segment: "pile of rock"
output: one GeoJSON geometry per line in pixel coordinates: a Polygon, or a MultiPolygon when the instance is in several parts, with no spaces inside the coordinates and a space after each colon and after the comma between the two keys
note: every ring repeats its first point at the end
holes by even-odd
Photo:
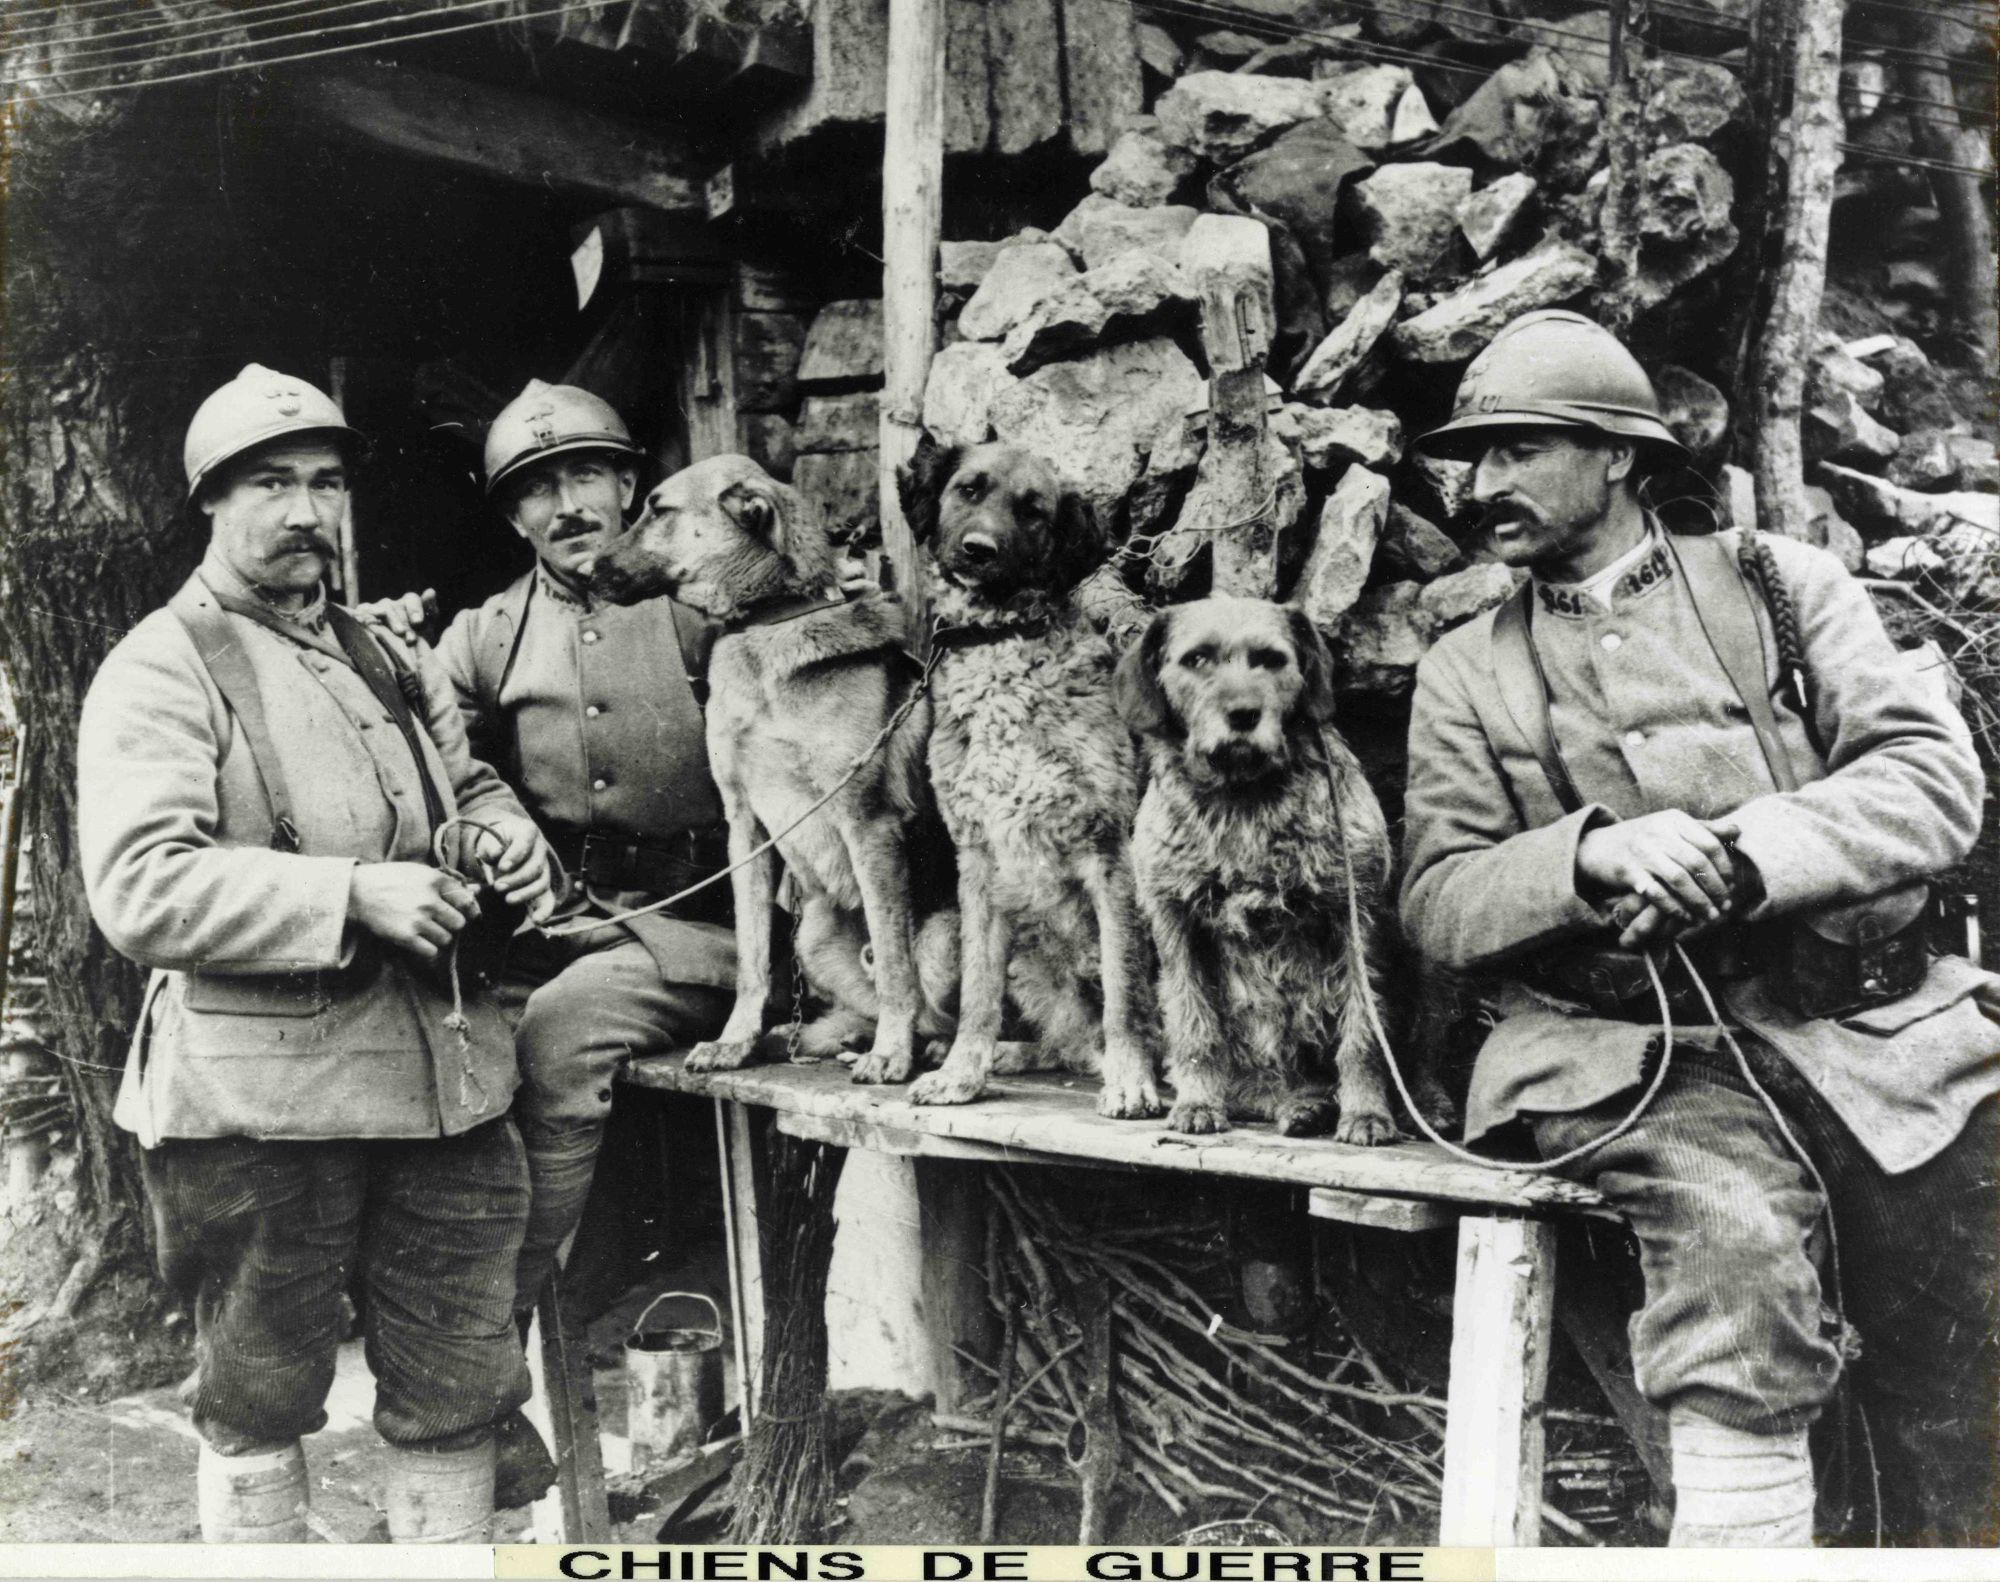
{"type": "MultiPolygon", "coordinates": [[[[1348,690],[1400,695],[1435,635],[1505,598],[1514,577],[1485,556],[1464,522],[1467,468],[1410,455],[1408,436],[1442,419],[1461,369],[1511,317],[1544,306],[1601,311],[1604,51],[1601,13],[1511,24],[1527,50],[1489,73],[1452,68],[1449,48],[1434,48],[1438,71],[1366,59],[1387,14],[1381,5],[1366,27],[1323,19],[1313,33],[1274,45],[1242,34],[1142,26],[1151,113],[1132,118],[1090,177],[1091,190],[1052,230],[944,244],[940,276],[948,323],[926,396],[924,422],[943,441],[1013,440],[1047,454],[1089,498],[1127,552],[1093,587],[1093,606],[1124,630],[1152,603],[1217,590],[1297,599],[1336,641],[1348,690]],[[1223,466],[1209,421],[1211,377],[1246,336],[1269,379],[1261,458],[1223,466]],[[1215,226],[1258,226],[1260,287],[1245,291],[1243,234],[1215,226]]],[[[1742,85],[1722,62],[1662,55],[1647,75],[1635,273],[1623,289],[1638,315],[1633,343],[1658,379],[1674,428],[1712,478],[1722,466],[1729,428],[1715,328],[1729,317],[1722,266],[1737,246],[1730,162],[1741,155],[1742,85]]],[[[1816,536],[1858,565],[1892,576],[1956,553],[1997,504],[1993,448],[1957,423],[1914,341],[1891,335],[1853,347],[1832,341],[1815,374],[1810,444],[1824,474],[1816,536]]],[[[1450,45],[1442,11],[1403,3],[1429,46],[1450,45]]],[[[1732,509],[1744,480],[1732,475],[1718,492],[1732,509]]],[[[1694,50],[1741,44],[1723,28],[1694,50]]]]}

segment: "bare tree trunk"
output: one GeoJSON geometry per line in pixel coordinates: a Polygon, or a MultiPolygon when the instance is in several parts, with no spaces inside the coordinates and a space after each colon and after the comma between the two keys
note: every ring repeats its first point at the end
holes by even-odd
{"type": "Polygon", "coordinates": [[[1793,8],[1780,0],[1759,0],[1753,12],[1744,74],[1750,153],[1735,207],[1741,233],[1722,300],[1736,304],[1725,340],[1737,455],[1745,460],[1753,456],[1756,405],[1751,376],[1758,365],[1755,345],[1769,313],[1775,261],[1772,244],[1773,221],[1783,208],[1785,164],[1780,158],[1777,135],[1787,106],[1785,77],[1792,37],[1793,8]]]}
{"type": "MultiPolygon", "coordinates": [[[[1963,316],[1963,337],[1982,371],[1993,372],[2000,349],[2000,302],[1995,299],[1995,220],[1983,196],[1981,178],[1961,171],[1931,170],[1927,172],[1948,240],[1946,263],[1952,299],[1963,316]]],[[[1943,65],[1914,59],[1902,68],[1903,90],[1922,102],[1911,107],[1910,119],[1918,152],[1926,158],[1976,169],[1992,169],[1984,137],[1960,125],[1957,101],[1949,73],[1943,65]]],[[[1959,29],[1937,16],[1925,15],[1912,23],[1914,49],[1939,59],[1950,53],[1959,29]]]]}
{"type": "Polygon", "coordinates": [[[1830,210],[1842,123],[1837,102],[1844,0],[1798,0],[1796,41],[1793,53],[1792,149],[1780,243],[1781,252],[1769,316],[1759,336],[1747,393],[1755,403],[1754,473],[1757,514],[1763,530],[1806,538],[1809,522],[1805,498],[1801,414],[1825,279],[1830,210]]]}
{"type": "Polygon", "coordinates": [[[0,659],[14,680],[27,743],[25,823],[35,842],[36,921],[47,974],[47,1032],[75,1112],[81,1156],[82,1242],[117,1262],[144,1250],[148,1232],[135,1145],[110,1120],[111,1107],[143,986],[142,971],[112,951],[87,915],[76,848],[76,725],[84,693],[104,654],[133,623],[163,602],[199,556],[198,536],[180,511],[178,432],[214,366],[186,356],[185,334],[147,296],[175,275],[173,194],[126,190],[154,178],[122,126],[82,130],[40,113],[10,151],[4,287],[8,345],[0,399],[0,440],[8,463],[0,489],[0,659]]]}

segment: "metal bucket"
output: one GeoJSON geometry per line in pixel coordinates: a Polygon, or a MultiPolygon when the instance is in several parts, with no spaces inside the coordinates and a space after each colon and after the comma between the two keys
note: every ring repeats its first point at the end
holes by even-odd
{"type": "Polygon", "coordinates": [[[722,1327],[717,1303],[702,1293],[672,1291],[658,1294],[639,1315],[625,1341],[628,1405],[628,1437],[632,1445],[635,1470],[662,1466],[684,1458],[697,1450],[722,1412],[722,1327]],[[679,1297],[707,1305],[711,1318],[710,1326],[646,1329],[646,1320],[662,1302],[679,1297]]]}

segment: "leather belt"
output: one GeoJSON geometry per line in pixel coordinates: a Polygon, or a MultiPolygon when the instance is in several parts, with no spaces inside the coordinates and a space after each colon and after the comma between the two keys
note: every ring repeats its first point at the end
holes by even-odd
{"type": "MultiPolygon", "coordinates": [[[[620,832],[592,831],[550,831],[550,844],[575,881],[597,892],[637,892],[657,897],[673,894],[727,867],[729,861],[727,827],[716,825],[642,839],[620,832]]],[[[660,914],[686,920],[728,925],[732,915],[730,884],[720,881],[660,914]]]]}

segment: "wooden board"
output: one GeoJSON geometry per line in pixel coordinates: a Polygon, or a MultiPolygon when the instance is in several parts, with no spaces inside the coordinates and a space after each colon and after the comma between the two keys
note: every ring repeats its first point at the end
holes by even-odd
{"type": "Polygon", "coordinates": [[[1058,0],[988,0],[986,8],[994,126],[994,151],[1005,155],[1019,152],[1057,135],[1063,124],[1061,37],[1058,0]]]}
{"type": "Polygon", "coordinates": [[[1102,155],[1118,137],[1124,120],[1143,108],[1142,77],[1132,10],[1126,0],[1064,0],[1063,52],[1064,82],[1070,146],[1077,154],[1102,155]]]}
{"type": "Polygon", "coordinates": [[[678,1056],[654,1056],[631,1061],[624,1080],[648,1088],[726,1099],[794,1114],[847,1119],[900,1131],[963,1139],[1018,1151],[1033,1163],[1090,1162],[1242,1178],[1526,1211],[1561,1212],[1601,1206],[1602,1199],[1588,1188],[1521,1167],[1485,1168],[1454,1159],[1433,1145],[1415,1142],[1366,1149],[1321,1138],[1280,1137],[1266,1126],[1243,1126],[1218,1136],[1188,1136],[1167,1132],[1160,1121],[1118,1121],[1096,1114],[1094,1082],[1043,1074],[995,1078],[988,1097],[966,1106],[911,1105],[905,1088],[855,1085],[838,1061],[809,1066],[752,1066],[739,1071],[687,1075],[678,1056]]]}
{"type": "Polygon", "coordinates": [[[944,86],[945,148],[948,153],[981,153],[987,150],[992,136],[992,104],[986,16],[981,0],[946,0],[946,78],[944,86]]]}

